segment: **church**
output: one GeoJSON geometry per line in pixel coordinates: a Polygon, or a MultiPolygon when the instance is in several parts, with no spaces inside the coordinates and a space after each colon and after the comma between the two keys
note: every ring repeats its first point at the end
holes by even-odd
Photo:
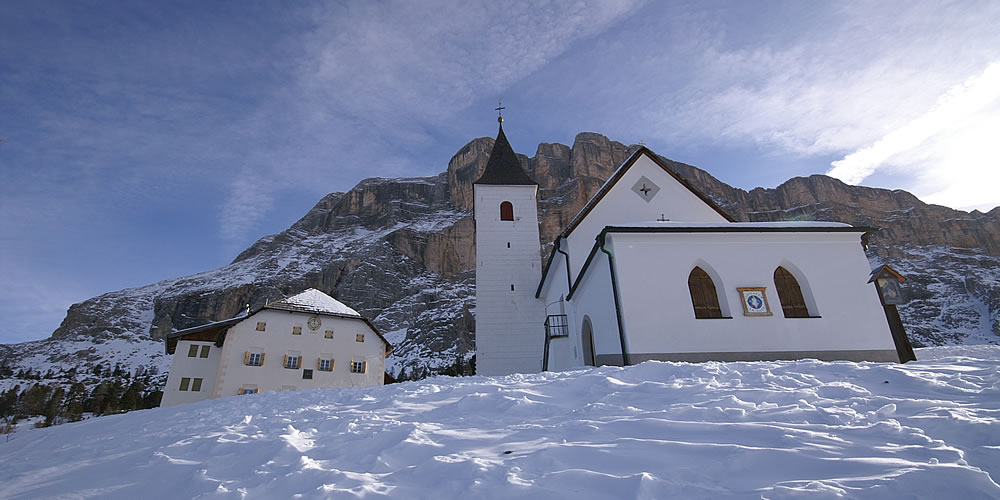
{"type": "Polygon", "coordinates": [[[498,136],[484,172],[473,184],[476,258],[476,362],[479,375],[500,375],[601,365],[630,365],[649,360],[698,362],[814,359],[895,362],[902,361],[875,287],[869,283],[871,269],[862,245],[871,229],[833,222],[738,222],[673,171],[650,150],[641,146],[621,165],[557,237],[544,264],[539,260],[538,186],[523,169],[503,131],[501,117],[498,136]]]}

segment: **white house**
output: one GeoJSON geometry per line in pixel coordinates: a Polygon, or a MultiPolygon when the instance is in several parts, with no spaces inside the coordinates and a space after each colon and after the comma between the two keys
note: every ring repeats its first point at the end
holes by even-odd
{"type": "Polygon", "coordinates": [[[233,318],[170,333],[165,339],[166,353],[174,355],[160,406],[169,406],[201,400],[261,392],[331,387],[382,385],[384,380],[385,357],[392,347],[372,324],[356,311],[318,290],[308,289],[301,293],[233,318]]]}
{"type": "Polygon", "coordinates": [[[485,376],[605,364],[632,364],[647,360],[707,361],[798,359],[900,361],[875,287],[868,284],[870,269],[861,240],[870,229],[830,222],[740,223],[676,174],[650,150],[642,146],[619,167],[556,240],[539,278],[536,184],[524,173],[501,128],[484,174],[474,185],[477,265],[477,372],[485,376]],[[534,281],[531,292],[523,288],[534,281]]]}

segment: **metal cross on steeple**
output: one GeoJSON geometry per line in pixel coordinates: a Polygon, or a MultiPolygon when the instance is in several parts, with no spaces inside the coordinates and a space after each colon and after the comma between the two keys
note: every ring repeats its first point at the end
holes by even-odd
{"type": "Polygon", "coordinates": [[[502,123],[503,120],[502,115],[502,110],[506,109],[502,105],[502,98],[498,98],[498,107],[494,109],[499,112],[498,113],[498,122],[502,123]]]}

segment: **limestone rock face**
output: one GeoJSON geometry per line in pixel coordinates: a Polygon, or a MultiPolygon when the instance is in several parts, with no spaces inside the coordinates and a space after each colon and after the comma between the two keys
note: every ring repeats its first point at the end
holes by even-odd
{"type": "MultiPolygon", "coordinates": [[[[348,192],[328,194],[286,231],[260,239],[227,266],[191,276],[107,294],[73,305],[45,347],[48,356],[57,358],[59,341],[126,339],[130,342],[151,342],[171,331],[232,317],[249,305],[254,308],[311,287],[324,291],[370,318],[395,346],[389,365],[391,373],[424,373],[474,353],[474,274],[475,262],[472,183],[482,174],[493,146],[492,138],[477,138],[456,152],[441,175],[423,178],[364,180],[348,192]]],[[[1000,206],[987,213],[960,211],[924,203],[905,191],[851,186],[822,175],[794,178],[773,189],[742,190],[725,184],[701,169],[663,158],[671,168],[740,221],[816,220],[839,221],[880,229],[871,239],[870,260],[888,263],[913,277],[904,287],[914,300],[899,309],[916,345],[1000,341],[1000,206]]],[[[578,134],[572,145],[540,143],[533,157],[519,156],[525,171],[539,183],[540,259],[547,255],[546,248],[624,160],[637,148],[613,141],[602,135],[590,132],[578,134]]],[[[0,353],[9,359],[22,359],[41,347],[39,342],[6,346],[0,353]]]]}

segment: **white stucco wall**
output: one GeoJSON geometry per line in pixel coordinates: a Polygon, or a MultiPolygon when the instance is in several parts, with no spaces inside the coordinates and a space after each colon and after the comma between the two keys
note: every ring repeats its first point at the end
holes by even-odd
{"type": "Polygon", "coordinates": [[[534,296],[541,276],[539,253],[539,237],[535,186],[474,185],[477,266],[476,271],[476,353],[477,373],[483,375],[503,375],[518,372],[527,373],[540,372],[544,340],[544,321],[543,302],[534,296]],[[513,203],[515,221],[501,221],[499,207],[504,200],[513,203]]]}
{"type": "Polygon", "coordinates": [[[343,387],[381,385],[384,381],[385,360],[385,345],[366,323],[359,319],[335,317],[320,315],[322,324],[315,332],[305,325],[312,314],[265,309],[232,327],[228,333],[222,352],[219,377],[214,388],[214,397],[235,396],[241,386],[256,385],[260,391],[278,391],[284,388],[305,389],[325,387],[343,387]],[[299,352],[302,356],[302,365],[295,370],[282,367],[284,355],[290,352],[299,352]],[[244,356],[247,351],[260,351],[266,354],[262,366],[244,366],[244,356]],[[317,371],[317,360],[324,354],[330,355],[334,361],[333,372],[317,371]],[[367,371],[363,374],[350,372],[350,361],[367,361],[367,371]],[[303,369],[313,369],[313,379],[303,379],[303,369]],[[257,321],[267,322],[265,332],[256,331],[257,321]],[[326,339],[323,332],[330,329],[334,330],[334,339],[326,339]],[[301,335],[292,335],[293,326],[301,326],[301,335]],[[365,342],[357,342],[355,336],[360,333],[365,335],[365,342]]]}
{"type": "Polygon", "coordinates": [[[169,406],[201,400],[236,395],[240,387],[254,385],[261,392],[318,388],[380,385],[384,383],[385,359],[385,344],[365,322],[359,319],[319,315],[321,326],[315,332],[306,325],[312,314],[265,309],[229,328],[223,348],[217,348],[210,342],[180,340],[177,344],[161,406],[169,406]],[[204,378],[201,392],[179,391],[181,377],[204,378]],[[190,344],[211,345],[210,358],[186,357],[190,344]],[[262,366],[244,366],[244,354],[249,351],[265,353],[262,366]],[[285,354],[301,352],[302,363],[298,369],[283,368],[285,354]],[[350,373],[351,361],[367,361],[366,373],[350,373]],[[318,371],[317,359],[333,359],[333,371],[318,371]],[[313,379],[303,379],[303,369],[312,369],[313,379]],[[266,323],[265,331],[261,332],[256,330],[258,320],[266,323]],[[325,330],[334,330],[334,339],[325,338],[325,330]],[[291,334],[295,326],[301,327],[301,335],[291,334]],[[356,337],[359,333],[365,335],[364,342],[357,342],[356,337]]]}
{"type": "Polygon", "coordinates": [[[214,342],[178,340],[167,381],[164,388],[160,406],[164,407],[193,402],[211,398],[214,390],[222,349],[215,347],[214,342]],[[190,384],[187,391],[180,391],[181,378],[199,378],[203,379],[200,391],[192,391],[190,384]],[[195,344],[198,348],[198,354],[194,357],[188,357],[189,347],[195,344]],[[203,346],[209,346],[209,358],[201,358],[200,353],[203,346]]]}
{"type": "MultiPolygon", "coordinates": [[[[628,345],[631,353],[758,352],[796,351],[894,350],[894,344],[881,306],[873,286],[867,283],[870,268],[859,241],[859,233],[732,233],[686,234],[664,233],[620,234],[610,233],[607,246],[614,252],[628,345]],[[729,306],[730,319],[695,319],[688,287],[689,272],[699,265],[712,275],[718,292],[729,306]],[[816,318],[784,318],[773,280],[774,270],[780,265],[795,274],[816,318]],[[745,316],[737,287],[764,287],[773,316],[745,316]]],[[[580,304],[577,310],[582,314],[588,309],[580,304]]]]}
{"type": "Polygon", "coordinates": [[[573,323],[575,318],[572,309],[573,304],[564,299],[570,293],[566,275],[565,256],[558,252],[550,265],[545,284],[541,289],[539,296],[545,307],[544,316],[565,314],[567,317],[569,337],[558,337],[550,340],[548,370],[561,370],[582,364],[576,359],[580,354],[580,350],[573,347],[578,344],[579,339],[573,334],[575,327],[573,323]]]}
{"type": "MultiPolygon", "coordinates": [[[[599,252],[594,258],[571,299],[567,308],[571,315],[569,344],[573,350],[571,366],[551,365],[551,369],[560,370],[584,365],[584,344],[582,335],[585,319],[589,318],[592,325],[595,357],[621,356],[621,344],[612,289],[611,277],[607,256],[599,252]]],[[[560,361],[566,358],[560,356],[560,361]]]]}
{"type": "Polygon", "coordinates": [[[566,249],[570,255],[570,264],[574,277],[578,274],[591,250],[596,237],[605,226],[623,224],[631,222],[656,220],[662,216],[673,221],[698,222],[727,222],[725,218],[680,183],[647,156],[642,155],[636,161],[575,229],[568,235],[566,249]],[[631,189],[644,176],[662,189],[648,202],[631,189]]]}

